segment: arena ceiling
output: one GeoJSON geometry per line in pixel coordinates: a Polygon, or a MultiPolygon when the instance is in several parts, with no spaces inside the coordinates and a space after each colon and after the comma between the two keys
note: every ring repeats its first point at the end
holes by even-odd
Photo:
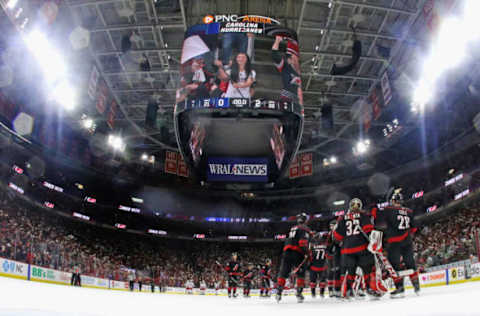
{"type": "MultiPolygon", "coordinates": [[[[359,124],[353,119],[352,106],[358,101],[367,97],[388,67],[398,66],[400,57],[404,59],[409,49],[409,44],[418,40],[419,30],[425,24],[421,13],[426,0],[229,0],[65,0],[76,25],[82,25],[91,31],[90,47],[85,52],[97,66],[122,111],[116,118],[115,127],[121,130],[131,148],[142,143],[141,150],[145,150],[144,138],[148,138],[148,151],[153,153],[164,148],[176,148],[172,117],[175,94],[179,81],[179,63],[184,33],[187,27],[201,22],[202,18],[208,14],[246,13],[273,17],[289,28],[295,29],[299,36],[306,121],[301,150],[315,150],[326,155],[345,150],[350,150],[359,137],[359,124]],[[158,100],[161,108],[157,116],[171,129],[168,136],[152,129],[146,130],[144,125],[147,103],[153,97],[158,100]],[[350,62],[354,33],[351,27],[355,28],[356,37],[362,42],[362,54],[360,60],[353,70],[346,75],[333,77],[329,74],[333,64],[346,64],[350,62]],[[319,116],[321,107],[326,104],[332,104],[335,125],[333,131],[325,132],[321,130],[319,116]],[[137,33],[137,41],[132,42],[132,49],[127,55],[122,53],[121,42],[123,35],[137,33]],[[152,69],[147,72],[139,71],[138,63],[145,55],[148,59],[152,69]]],[[[260,39],[255,41],[255,56],[254,67],[275,70],[271,60],[268,46],[260,39]]],[[[281,87],[266,80],[257,84],[256,92],[260,95],[278,95],[281,87]]],[[[372,129],[381,131],[390,117],[382,117],[372,123],[372,129]]]]}

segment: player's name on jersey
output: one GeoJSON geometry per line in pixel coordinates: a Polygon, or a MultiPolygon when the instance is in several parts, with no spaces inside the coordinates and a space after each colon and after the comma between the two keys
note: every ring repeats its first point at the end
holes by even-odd
{"type": "Polygon", "coordinates": [[[271,100],[256,99],[240,98],[210,98],[206,99],[191,99],[186,102],[186,108],[189,109],[214,108],[240,108],[253,109],[270,110],[293,111],[293,104],[290,102],[282,102],[271,100]]]}

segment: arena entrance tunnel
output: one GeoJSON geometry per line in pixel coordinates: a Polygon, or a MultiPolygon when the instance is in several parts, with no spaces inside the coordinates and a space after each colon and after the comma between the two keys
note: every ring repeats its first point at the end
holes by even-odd
{"type": "Polygon", "coordinates": [[[281,26],[272,18],[245,16],[236,18],[236,22],[216,22],[192,26],[186,32],[182,51],[180,87],[177,91],[174,118],[176,136],[179,149],[193,176],[198,182],[254,183],[258,186],[266,185],[271,186],[287,169],[298,150],[303,132],[303,99],[297,37],[295,31],[281,26]],[[255,54],[256,47],[267,47],[259,53],[255,54]],[[254,58],[261,63],[252,62],[254,58]],[[262,21],[252,23],[247,21],[262,21]]]}

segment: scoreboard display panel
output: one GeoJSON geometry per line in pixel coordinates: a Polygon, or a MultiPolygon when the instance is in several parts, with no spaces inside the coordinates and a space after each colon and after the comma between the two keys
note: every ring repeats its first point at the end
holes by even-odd
{"type": "Polygon", "coordinates": [[[203,182],[250,183],[273,183],[284,173],[298,149],[303,131],[303,97],[299,59],[299,48],[295,31],[281,26],[274,18],[257,16],[217,15],[204,17],[204,24],[193,25],[186,31],[182,50],[179,88],[176,92],[175,129],[179,148],[194,177],[203,182]],[[256,54],[256,47],[267,47],[269,52],[265,55],[264,49],[256,54]],[[265,59],[260,63],[254,62],[258,59],[265,59]]]}

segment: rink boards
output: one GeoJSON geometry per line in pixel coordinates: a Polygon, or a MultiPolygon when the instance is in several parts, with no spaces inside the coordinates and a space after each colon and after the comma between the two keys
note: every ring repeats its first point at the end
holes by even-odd
{"type": "MultiPolygon", "coordinates": [[[[53,284],[70,285],[71,277],[71,273],[42,267],[12,260],[0,258],[0,276],[53,284]]],[[[480,280],[480,263],[476,263],[467,268],[463,266],[424,273],[419,274],[420,283],[422,287],[439,286],[480,280]]],[[[128,282],[110,280],[106,279],[81,275],[82,288],[83,287],[124,291],[129,291],[129,286],[128,282]]],[[[207,289],[204,291],[194,288],[191,295],[227,295],[227,291],[223,289],[217,291],[214,289],[207,289]]],[[[187,294],[185,288],[177,287],[167,287],[164,293],[169,294],[187,294]]],[[[142,292],[151,292],[151,286],[145,283],[142,287],[142,292]]],[[[251,296],[259,296],[259,289],[251,289],[251,296]]],[[[285,295],[294,294],[294,289],[284,291],[285,295]]],[[[406,288],[411,287],[410,279],[406,277],[406,288]]],[[[134,286],[134,291],[139,292],[139,286],[136,282],[134,286]]],[[[159,286],[155,286],[154,291],[159,294],[160,291],[159,286]]],[[[236,292],[241,295],[241,290],[236,292]]]]}

